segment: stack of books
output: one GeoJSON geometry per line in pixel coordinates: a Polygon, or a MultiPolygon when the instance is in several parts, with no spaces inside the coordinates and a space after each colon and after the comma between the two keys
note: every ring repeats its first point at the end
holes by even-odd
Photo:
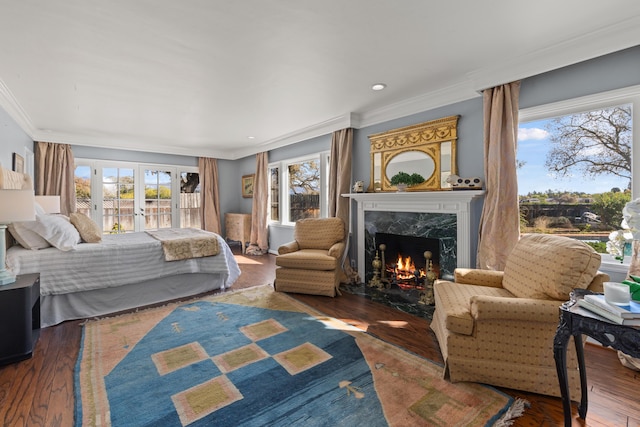
{"type": "Polygon", "coordinates": [[[585,295],[583,299],[578,300],[578,305],[610,321],[621,325],[634,326],[640,326],[640,303],[632,300],[628,305],[619,306],[607,303],[603,295],[599,294],[588,294],[590,295],[585,295]]]}

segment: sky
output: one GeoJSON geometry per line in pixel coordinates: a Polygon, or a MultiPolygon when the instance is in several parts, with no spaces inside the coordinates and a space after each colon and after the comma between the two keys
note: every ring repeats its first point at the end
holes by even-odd
{"type": "Polygon", "coordinates": [[[518,169],[518,195],[525,195],[534,191],[544,192],[549,189],[555,191],[575,191],[593,194],[607,192],[616,187],[623,189],[628,188],[628,180],[612,175],[599,175],[596,179],[579,175],[571,177],[554,178],[545,166],[546,156],[551,147],[546,128],[546,124],[550,119],[525,123],[520,123],[518,131],[518,148],[517,157],[518,161],[525,162],[524,166],[518,169]]]}

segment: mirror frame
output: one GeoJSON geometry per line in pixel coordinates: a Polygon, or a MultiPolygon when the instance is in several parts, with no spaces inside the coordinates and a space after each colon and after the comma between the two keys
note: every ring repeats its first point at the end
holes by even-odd
{"type": "Polygon", "coordinates": [[[445,182],[446,177],[442,176],[442,144],[451,142],[451,152],[449,170],[451,175],[457,173],[456,161],[457,131],[457,123],[460,116],[451,116],[443,118],[367,136],[371,143],[370,153],[371,157],[370,183],[367,192],[382,192],[397,191],[396,187],[391,184],[386,174],[386,170],[389,163],[394,157],[403,152],[414,151],[422,152],[431,158],[434,164],[434,170],[431,176],[425,178],[423,183],[407,188],[407,191],[430,191],[451,189],[451,185],[445,182]],[[380,159],[380,165],[376,165],[376,158],[380,159]]]}

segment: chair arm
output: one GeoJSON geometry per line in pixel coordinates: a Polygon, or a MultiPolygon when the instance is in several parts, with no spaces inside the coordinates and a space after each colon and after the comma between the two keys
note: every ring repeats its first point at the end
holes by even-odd
{"type": "Polygon", "coordinates": [[[456,283],[476,285],[486,286],[498,288],[502,288],[502,281],[504,274],[502,271],[486,270],[466,268],[456,268],[454,271],[454,280],[456,283]]]}
{"type": "Polygon", "coordinates": [[[282,245],[278,248],[278,255],[282,255],[300,250],[300,249],[299,245],[297,241],[293,241],[282,245]]]}
{"type": "Polygon", "coordinates": [[[337,259],[341,258],[343,254],[346,247],[346,243],[344,242],[338,242],[334,244],[333,244],[329,250],[328,255],[337,259]]]}
{"type": "Polygon", "coordinates": [[[531,321],[550,323],[558,324],[559,319],[559,308],[562,302],[554,300],[540,300],[538,299],[501,297],[482,295],[478,295],[470,297],[470,308],[472,317],[477,321],[493,319],[531,321]]]}
{"type": "Polygon", "coordinates": [[[604,291],[603,286],[603,282],[611,280],[608,274],[598,271],[596,275],[593,279],[589,285],[587,289],[594,292],[603,293],[604,291]]]}

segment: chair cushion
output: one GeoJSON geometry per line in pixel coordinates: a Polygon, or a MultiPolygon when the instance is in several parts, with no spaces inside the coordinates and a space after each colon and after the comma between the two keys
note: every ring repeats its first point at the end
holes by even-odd
{"type": "Polygon", "coordinates": [[[331,217],[333,218],[308,218],[297,221],[294,230],[294,238],[298,243],[301,249],[323,249],[327,250],[334,244],[343,240],[345,232],[344,227],[344,222],[339,218],[331,217]]]}
{"type": "Polygon", "coordinates": [[[569,293],[575,288],[586,289],[596,274],[601,262],[601,257],[589,246],[577,240],[561,236],[541,234],[528,234],[521,238],[508,258],[504,270],[503,287],[518,297],[524,298],[569,300],[569,293]]]}
{"type": "Polygon", "coordinates": [[[442,312],[445,319],[445,325],[447,330],[464,335],[472,335],[474,326],[474,319],[471,314],[470,307],[471,296],[482,295],[501,297],[514,297],[511,293],[505,289],[487,286],[463,284],[439,280],[434,285],[435,306],[438,312],[442,312]]]}
{"type": "Polygon", "coordinates": [[[328,251],[320,249],[304,249],[297,251],[277,256],[275,261],[277,266],[295,269],[320,270],[324,271],[329,270],[335,270],[338,265],[337,259],[328,255],[328,251]]]}

